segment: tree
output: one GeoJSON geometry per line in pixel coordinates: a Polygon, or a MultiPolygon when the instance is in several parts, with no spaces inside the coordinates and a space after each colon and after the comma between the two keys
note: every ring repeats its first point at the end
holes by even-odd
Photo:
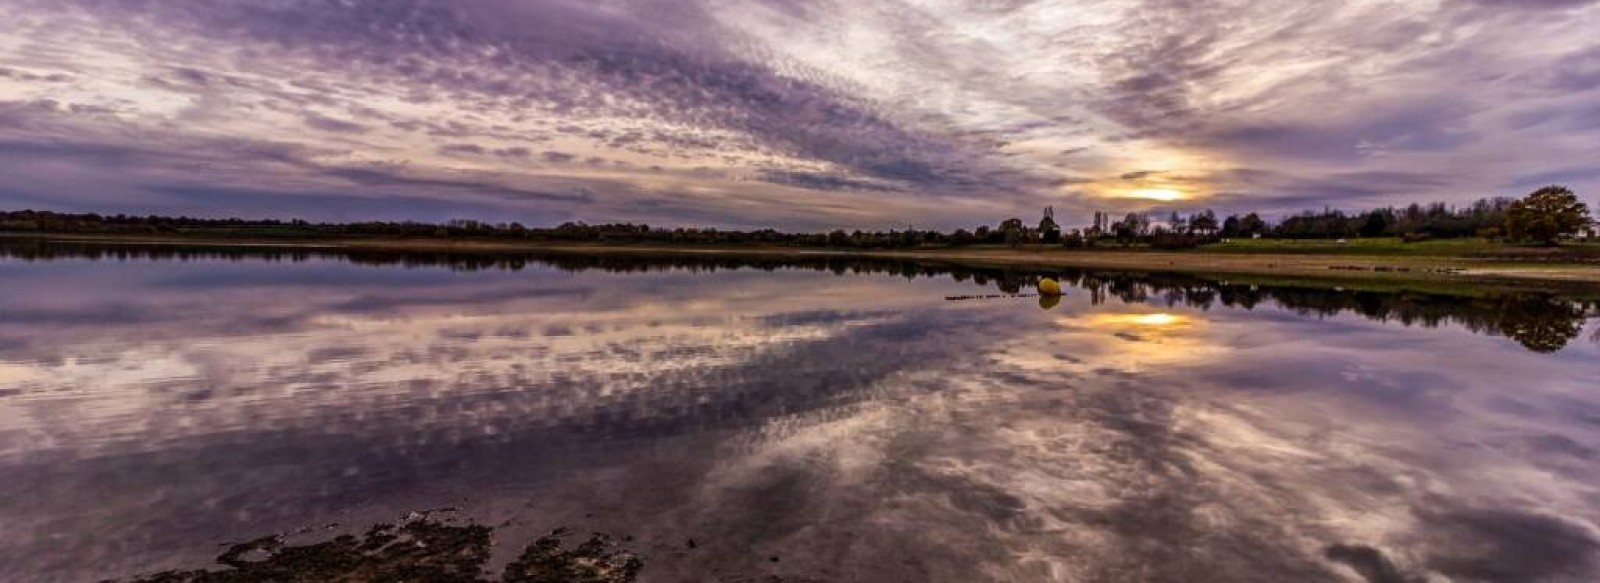
{"type": "Polygon", "coordinates": [[[1130,218],[1112,224],[1111,228],[1118,242],[1125,247],[1131,246],[1135,241],[1138,235],[1137,228],[1137,222],[1130,218]]]}
{"type": "Polygon", "coordinates": [[[1241,220],[1241,228],[1242,234],[1249,235],[1263,234],[1267,229],[1266,222],[1256,213],[1251,212],[1241,220]]]}
{"type": "Polygon", "coordinates": [[[1242,232],[1241,221],[1237,215],[1230,215],[1224,220],[1221,233],[1223,237],[1233,237],[1237,236],[1242,232]]]}
{"type": "Polygon", "coordinates": [[[1193,217],[1190,222],[1191,229],[1204,235],[1212,235],[1218,228],[1218,223],[1215,213],[1208,209],[1193,217]]]}
{"type": "Polygon", "coordinates": [[[1563,186],[1546,186],[1511,204],[1506,213],[1506,232],[1513,239],[1537,242],[1548,245],[1556,245],[1562,235],[1576,234],[1591,222],[1587,206],[1579,200],[1573,191],[1563,186]]]}
{"type": "Polygon", "coordinates": [[[1143,213],[1131,212],[1125,216],[1123,223],[1124,226],[1131,229],[1136,236],[1144,236],[1149,232],[1150,224],[1149,216],[1143,213]]]}
{"type": "Polygon", "coordinates": [[[1022,220],[1018,218],[1011,218],[1002,222],[999,229],[1004,235],[1005,243],[1010,246],[1016,246],[1023,240],[1026,235],[1022,220]]]}
{"type": "Polygon", "coordinates": [[[1056,243],[1060,241],[1061,232],[1059,227],[1054,218],[1054,211],[1053,207],[1046,207],[1043,212],[1043,216],[1040,221],[1038,231],[1045,243],[1056,243]]]}
{"type": "Polygon", "coordinates": [[[1384,234],[1388,228],[1388,221],[1386,216],[1382,211],[1374,210],[1367,217],[1359,231],[1362,237],[1378,237],[1384,234]]]}

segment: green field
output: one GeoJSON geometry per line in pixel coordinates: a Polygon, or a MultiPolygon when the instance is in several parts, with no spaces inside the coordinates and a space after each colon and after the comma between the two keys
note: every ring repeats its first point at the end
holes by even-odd
{"type": "Polygon", "coordinates": [[[124,244],[181,246],[251,246],[338,249],[350,252],[483,254],[559,252],[589,254],[681,254],[771,257],[837,255],[1006,267],[1148,270],[1236,277],[1245,275],[1277,281],[1300,280],[1370,288],[1414,288],[1425,284],[1430,290],[1485,291],[1511,288],[1550,291],[1594,297],[1600,290],[1600,243],[1571,243],[1558,247],[1525,246],[1478,239],[1451,239],[1406,244],[1394,238],[1356,239],[1344,244],[1326,240],[1239,240],[1185,250],[1162,250],[1141,246],[1106,246],[1072,249],[1057,245],[986,245],[872,249],[814,248],[794,246],[739,244],[705,245],[612,243],[604,242],[576,243],[481,237],[283,237],[273,233],[257,233],[247,236],[237,231],[224,235],[185,232],[156,235],[97,234],[0,234],[0,238],[78,244],[124,244]]]}
{"type": "Polygon", "coordinates": [[[1226,253],[1244,253],[1385,256],[1515,258],[1600,258],[1600,242],[1570,242],[1555,248],[1507,243],[1476,238],[1440,239],[1406,244],[1397,238],[1357,238],[1341,244],[1334,240],[1235,239],[1228,242],[1205,246],[1203,252],[1226,253]]]}

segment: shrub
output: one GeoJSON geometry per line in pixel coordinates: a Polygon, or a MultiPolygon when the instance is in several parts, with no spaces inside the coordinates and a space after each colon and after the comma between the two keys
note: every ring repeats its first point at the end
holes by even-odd
{"type": "Polygon", "coordinates": [[[1151,245],[1155,248],[1165,250],[1176,250],[1197,248],[1206,240],[1201,237],[1192,234],[1165,232],[1152,235],[1151,245]]]}

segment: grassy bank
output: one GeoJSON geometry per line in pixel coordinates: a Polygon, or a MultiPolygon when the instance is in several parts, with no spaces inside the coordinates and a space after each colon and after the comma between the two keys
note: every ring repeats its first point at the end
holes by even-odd
{"type": "Polygon", "coordinates": [[[1472,293],[1517,289],[1554,291],[1590,296],[1600,293],[1600,244],[1576,244],[1554,249],[1505,245],[1478,240],[1449,240],[1407,244],[1391,239],[1356,240],[1344,245],[1329,241],[1249,240],[1180,251],[1111,248],[1067,249],[1057,246],[977,246],[871,250],[805,248],[778,246],[694,246],[545,243],[520,240],[417,238],[299,238],[144,235],[0,235],[6,237],[117,244],[160,245],[253,246],[367,251],[477,253],[554,252],[571,253],[756,255],[777,257],[825,254],[985,266],[1048,268],[1054,267],[1195,273],[1274,283],[1303,282],[1354,288],[1472,293]]]}
{"type": "Polygon", "coordinates": [[[1283,254],[1350,255],[1393,257],[1442,257],[1490,259],[1595,261],[1600,262],[1600,242],[1569,243],[1558,247],[1514,244],[1475,238],[1439,239],[1406,244],[1397,238],[1372,238],[1367,239],[1352,239],[1342,243],[1332,240],[1239,239],[1205,247],[1206,252],[1245,254],[1283,254]]]}

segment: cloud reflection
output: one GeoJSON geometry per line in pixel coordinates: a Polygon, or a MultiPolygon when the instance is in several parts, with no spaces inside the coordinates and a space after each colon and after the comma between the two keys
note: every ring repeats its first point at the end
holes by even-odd
{"type": "Polygon", "coordinates": [[[219,542],[333,522],[361,525],[411,509],[455,505],[516,537],[563,524],[635,537],[649,558],[647,576],[676,581],[712,573],[876,580],[1171,581],[1346,580],[1371,576],[1581,579],[1595,573],[1600,402],[1592,393],[1600,347],[1579,341],[1547,354],[1489,334],[1508,313],[1548,305],[1549,299],[1449,300],[1255,288],[1189,279],[1082,273],[1054,274],[1073,286],[1055,309],[1040,311],[1031,297],[945,301],[983,286],[1022,285],[1028,273],[981,271],[931,277],[916,266],[885,265],[850,276],[846,264],[819,264],[819,270],[526,257],[517,270],[494,267],[512,259],[352,263],[336,256],[277,262],[201,255],[195,261],[3,261],[5,334],[29,339],[0,351],[0,372],[12,393],[0,394],[1,514],[14,526],[0,540],[0,563],[45,577],[91,578],[205,563],[219,542]],[[1516,537],[1501,536],[1488,523],[1514,526],[1516,537]]]}

